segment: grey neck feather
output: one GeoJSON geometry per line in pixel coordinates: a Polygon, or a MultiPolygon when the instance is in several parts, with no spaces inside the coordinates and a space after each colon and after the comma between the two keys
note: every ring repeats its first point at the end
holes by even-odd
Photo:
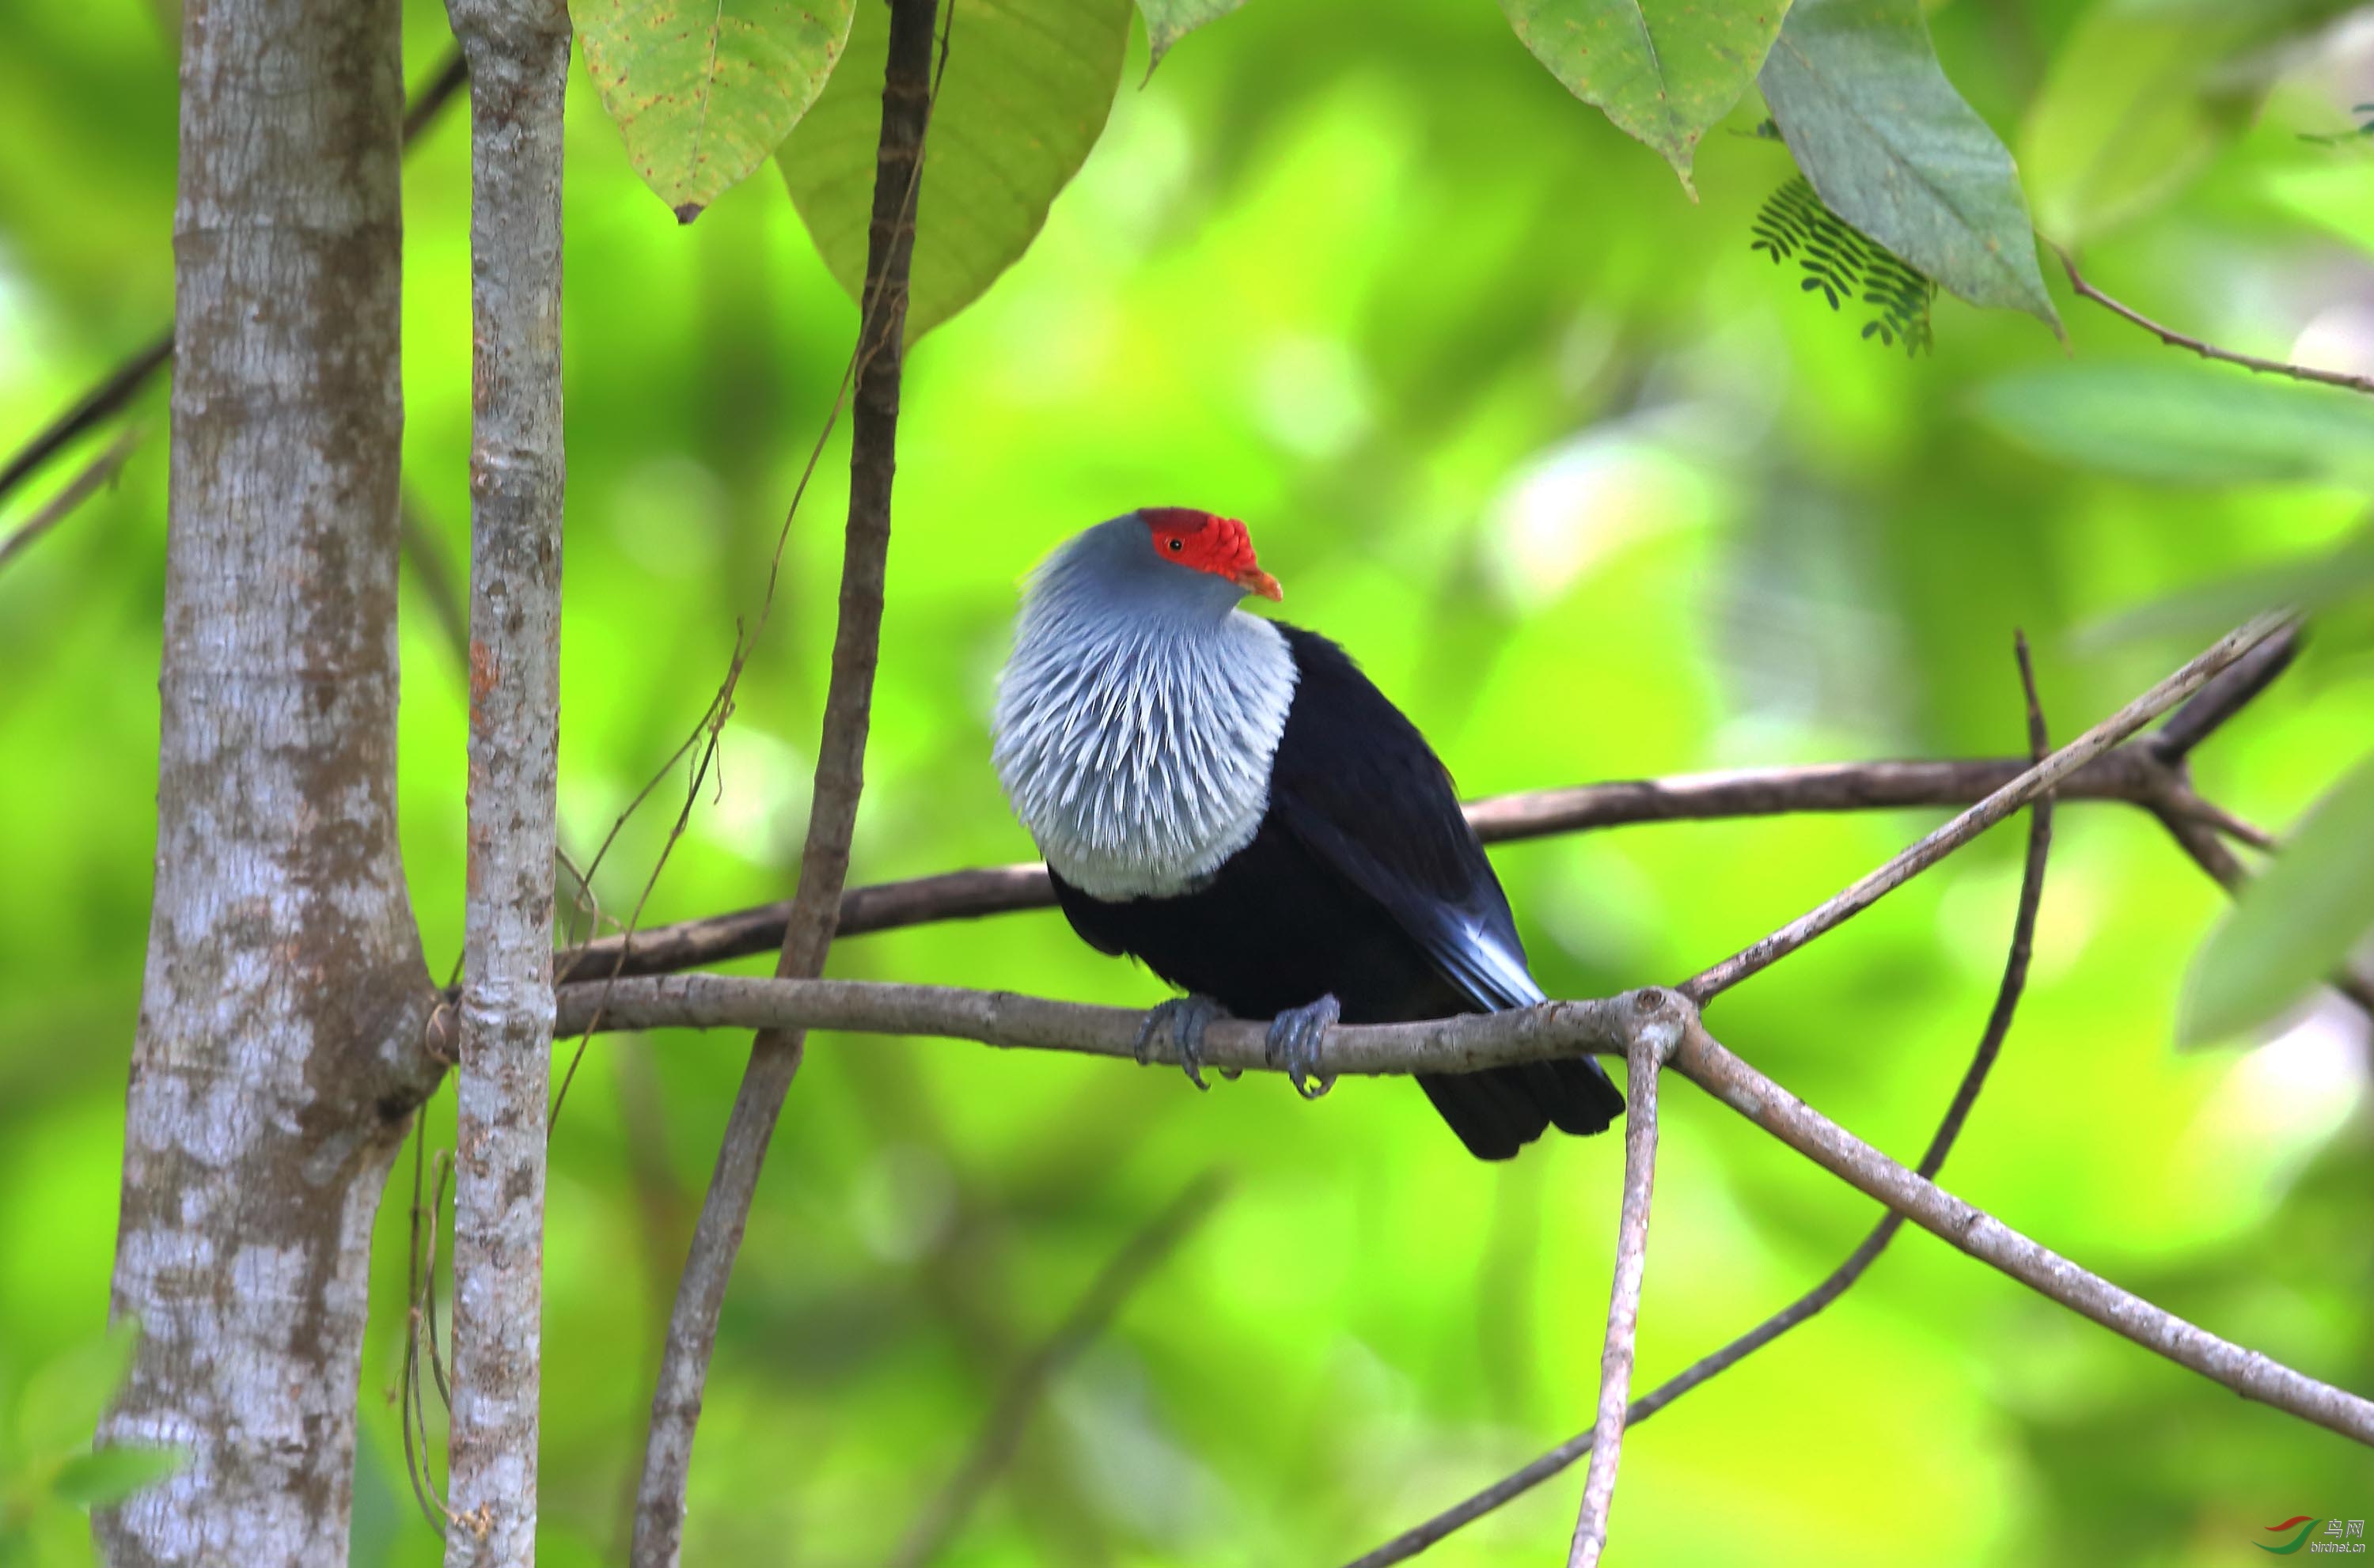
{"type": "Polygon", "coordinates": [[[1017,813],[1056,873],[1091,895],[1107,899],[1173,895],[1193,890],[1252,838],[1267,811],[1270,771],[1298,678],[1291,652],[1276,626],[1235,608],[1242,593],[1231,582],[1166,561],[1153,552],[1145,523],[1133,513],[1086,531],[1052,554],[1026,587],[1011,657],[1002,675],[993,726],[994,766],[1017,813]]]}

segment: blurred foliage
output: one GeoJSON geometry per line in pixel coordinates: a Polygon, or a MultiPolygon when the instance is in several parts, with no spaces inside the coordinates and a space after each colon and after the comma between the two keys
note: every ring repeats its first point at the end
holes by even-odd
{"type": "Polygon", "coordinates": [[[2053,367],[2004,377],[1980,391],[1979,405],[1983,416],[2005,435],[2039,453],[2094,470],[2151,479],[2217,485],[2326,481],[2374,488],[2374,398],[2334,389],[2245,374],[2167,355],[2157,363],[2053,367]]]}
{"type": "MultiPolygon", "coordinates": [[[[2248,386],[2057,290],[2069,351],[2027,321],[1939,298],[1933,356],[1884,354],[1750,247],[1755,213],[1791,170],[1752,95],[1698,145],[1694,205],[1658,158],[1574,101],[1484,0],[1256,0],[1191,36],[1112,118],[1026,259],[917,350],[906,392],[891,593],[857,875],[876,880],[1028,855],[986,766],[985,713],[1018,575],[1075,528],[1144,502],[1198,504],[1247,518],[1296,618],[1345,639],[1477,793],[1704,766],[2020,749],[2011,628],[2029,631],[2057,734],[2072,735],[2193,651],[2192,635],[2075,636],[2145,603],[2340,549],[2366,512],[2357,464],[2175,480],[2000,433],[1994,386],[2174,374],[2248,386]]],[[[1192,1092],[1175,1073],[940,1043],[821,1037],[788,1105],[727,1311],[694,1475],[688,1562],[878,1562],[964,1452],[989,1399],[1125,1238],[1209,1164],[1233,1167],[1235,1193],[1058,1383],[949,1563],[1322,1563],[1345,1559],[1587,1422],[1614,1223],[1616,1141],[1553,1141],[1505,1168],[1470,1162],[1407,1085],[1348,1083],[1314,1107],[1271,1081],[1192,1092]]],[[[1914,1235],[1826,1317],[1678,1405],[1628,1445],[1616,1550],[1640,1563],[2229,1564],[2272,1520],[2374,1512],[2365,1452],[2197,1380],[1914,1235]]],[[[2140,813],[2084,803],[2063,813],[2027,1008],[1946,1179],[1957,1192],[2169,1308],[2326,1378],[2374,1388],[2374,1127],[2363,1021],[2321,1002],[2239,1050],[2170,1051],[2186,962],[2227,903],[2140,813]]],[[[688,228],[653,204],[582,76],[571,102],[567,337],[571,476],[562,770],[566,840],[582,863],[715,690],[849,349],[856,312],[771,179],[746,180],[688,228]]],[[[102,1328],[150,872],[165,447],[152,439],[120,482],[0,579],[0,1357],[9,1387],[102,1328]]],[[[176,19],[141,0],[31,0],[0,9],[0,445],[36,427],[170,316],[176,19]]],[[[660,1328],[743,1054],[736,1037],[597,1041],[556,1137],[549,1213],[544,1561],[617,1562],[660,1328]]],[[[2247,54],[2257,106],[2090,244],[2087,276],[2150,314],[2239,350],[2374,370],[2374,170],[2346,106],[2374,99],[2374,24],[2247,54]]],[[[2011,918],[2017,847],[1997,835],[1720,1004],[1716,1028],[1808,1101],[1893,1151],[1923,1141],[1980,1027],[2011,918]]],[[[1613,831],[1497,855],[1546,989],[1577,995],[1688,973],[1802,911],[1933,820],[1895,814],[1613,831]]],[[[1818,1278],[1863,1235],[1871,1206],[1684,1088],[1672,1093],[1639,1376],[1661,1378],[1818,1278]]],[[[837,439],[792,531],[781,603],[652,920],[782,896],[792,881],[830,638],[846,438],[837,439]]],[[[461,560],[469,422],[465,134],[450,112],[406,165],[408,477],[430,539],[461,560]]],[[[2335,783],[2374,734],[2364,600],[2332,610],[2299,665],[2195,759],[2212,797],[2281,829],[2335,783]]],[[[2029,116],[2095,10],[2215,16],[2196,0],[1949,0],[1927,19],[1949,81],[1996,134],[2086,168],[2121,127],[2029,116]]],[[[417,914],[441,976],[460,940],[464,689],[418,575],[405,579],[402,818],[417,914]]],[[[1158,985],[1081,947],[1052,912],[853,940],[833,970],[1146,1004],[1158,985]]],[[[384,1204],[354,1517],[358,1568],[437,1561],[405,1480],[392,1392],[401,1363],[408,1170],[384,1204]]],[[[1538,1563],[1572,1521],[1569,1477],[1437,1549],[1443,1563],[1538,1563]]],[[[605,911],[631,907],[673,813],[665,799],[631,818],[596,882],[605,911]]],[[[406,41],[416,80],[447,47],[441,7],[414,0],[406,41]]]]}
{"type": "Polygon", "coordinates": [[[2194,962],[2180,1030],[2190,1043],[2222,1041],[2265,1023],[2347,960],[2364,934],[2374,931],[2374,755],[2368,755],[2304,814],[2282,854],[2240,892],[2235,909],[2215,928],[2194,962]]]}
{"type": "Polygon", "coordinates": [[[178,1450],[118,1447],[96,1450],[90,1446],[100,1417],[129,1370],[138,1335],[132,1328],[100,1331],[36,1364],[0,1363],[0,1562],[34,1568],[88,1561],[88,1509],[114,1503],[170,1476],[183,1459],[178,1450]]]}

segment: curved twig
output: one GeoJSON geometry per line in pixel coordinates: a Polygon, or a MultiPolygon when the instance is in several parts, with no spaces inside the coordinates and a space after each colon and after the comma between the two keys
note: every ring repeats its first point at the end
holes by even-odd
{"type": "Polygon", "coordinates": [[[2226,349],[2167,327],[2101,291],[2084,277],[2068,252],[2054,247],[2074,292],[2159,338],[2167,345],[2192,352],[2205,359],[2234,365],[2254,372],[2342,388],[2362,393],[2374,394],[2374,377],[2270,359],[2226,349]]]}

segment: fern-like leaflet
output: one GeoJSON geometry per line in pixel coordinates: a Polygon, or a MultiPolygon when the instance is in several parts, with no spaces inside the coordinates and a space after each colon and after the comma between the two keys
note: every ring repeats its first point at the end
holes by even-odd
{"type": "Polygon", "coordinates": [[[1769,252],[1776,265],[1795,259],[1805,275],[1800,282],[1803,292],[1821,292],[1834,311],[1851,299],[1878,311],[1862,329],[1865,340],[1875,337],[1891,348],[1900,341],[1910,357],[1928,351],[1934,345],[1930,317],[1935,285],[1891,253],[1865,238],[1829,210],[1802,175],[1794,175],[1768,199],[1753,222],[1751,251],[1769,252]]]}

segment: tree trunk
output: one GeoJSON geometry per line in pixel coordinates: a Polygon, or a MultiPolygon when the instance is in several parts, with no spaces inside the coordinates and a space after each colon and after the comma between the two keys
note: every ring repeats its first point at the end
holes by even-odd
{"type": "Polygon", "coordinates": [[[435,1071],[418,1042],[435,1000],[403,884],[394,825],[399,376],[399,11],[394,0],[189,0],[183,28],[170,540],[162,663],[157,882],[132,1072],[112,1311],[146,1332],[132,1375],[101,1432],[108,1443],[179,1445],[190,1458],[172,1480],[100,1516],[97,1534],[111,1562],[332,1568],[346,1562],[370,1223],[389,1164],[435,1071]]]}

